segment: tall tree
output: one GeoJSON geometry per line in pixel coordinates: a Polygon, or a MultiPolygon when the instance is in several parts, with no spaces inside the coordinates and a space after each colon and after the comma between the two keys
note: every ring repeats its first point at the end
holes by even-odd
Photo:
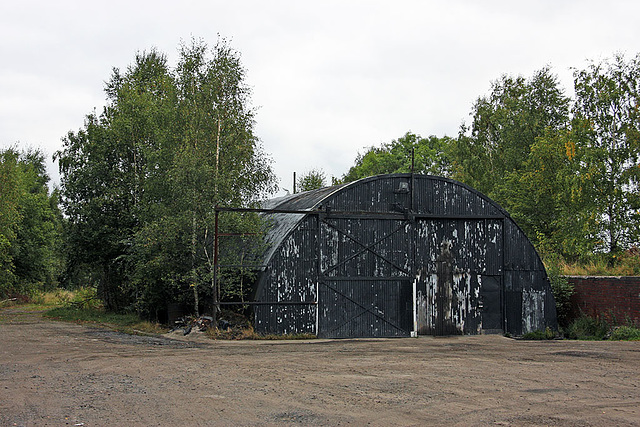
{"type": "Polygon", "coordinates": [[[152,201],[166,197],[153,183],[162,183],[162,168],[167,162],[162,151],[171,149],[172,110],[176,102],[171,90],[171,78],[164,56],[155,51],[137,54],[134,64],[123,74],[115,68],[105,89],[107,96],[107,106],[99,116],[94,113],[87,116],[83,130],[69,133],[63,141],[64,149],[58,152],[64,209],[69,219],[68,236],[70,278],[74,276],[73,272],[89,269],[97,279],[98,293],[109,309],[118,310],[130,306],[132,296],[123,291],[129,268],[126,257],[145,211],[156,209],[152,201]]]}
{"type": "Polygon", "coordinates": [[[322,169],[313,169],[303,174],[296,180],[296,184],[297,190],[303,192],[321,188],[327,186],[326,179],[326,175],[322,169]]]}
{"type": "Polygon", "coordinates": [[[522,171],[511,176],[514,191],[509,192],[512,215],[522,228],[526,230],[543,256],[552,256],[556,255],[575,260],[592,252],[595,243],[592,235],[588,197],[585,193],[585,182],[578,172],[584,153],[576,148],[571,131],[567,129],[560,130],[548,129],[545,134],[537,138],[530,148],[530,152],[523,165],[522,171]]]}
{"type": "MultiPolygon", "coordinates": [[[[111,309],[135,307],[139,312],[154,316],[162,305],[170,301],[186,302],[197,313],[202,305],[202,291],[209,299],[221,291],[211,288],[214,283],[212,236],[214,232],[214,206],[247,206],[274,189],[275,181],[269,162],[253,132],[254,111],[249,104],[250,91],[244,82],[245,72],[241,65],[240,55],[221,39],[212,49],[201,41],[194,41],[181,45],[178,66],[170,70],[163,55],[155,51],[138,55],[134,64],[123,73],[115,69],[107,86],[108,104],[101,116],[89,115],[84,129],[67,137],[64,150],[59,153],[66,210],[70,218],[74,247],[81,261],[100,273],[101,294],[111,309]]],[[[253,221],[233,221],[228,219],[221,220],[221,227],[249,227],[253,221]]]]}
{"type": "Polygon", "coordinates": [[[573,135],[579,147],[584,153],[580,172],[586,183],[595,225],[601,248],[613,253],[640,243],[640,194],[639,190],[640,172],[640,114],[638,110],[640,98],[640,54],[628,61],[620,54],[610,60],[591,64],[587,69],[575,71],[574,78],[576,97],[572,127],[573,135]]]}
{"type": "Polygon", "coordinates": [[[378,147],[371,147],[363,154],[358,154],[354,165],[342,178],[342,182],[349,182],[369,176],[392,173],[411,172],[413,167],[414,173],[448,176],[449,170],[448,147],[452,140],[447,137],[439,138],[435,136],[424,138],[408,131],[404,136],[378,147]]]}
{"type": "Polygon", "coordinates": [[[20,201],[21,220],[17,234],[14,259],[16,270],[16,274],[24,283],[39,289],[50,289],[56,286],[63,262],[61,251],[62,216],[58,208],[58,193],[49,194],[48,184],[49,180],[46,170],[44,154],[37,150],[28,150],[21,155],[20,164],[23,191],[20,201]]]}
{"type": "Polygon", "coordinates": [[[5,296],[11,289],[15,281],[15,268],[11,248],[15,242],[17,229],[21,218],[19,210],[19,197],[21,193],[20,188],[18,165],[18,153],[12,149],[0,151],[0,297],[5,296]]]}
{"type": "Polygon", "coordinates": [[[529,81],[521,76],[514,77],[505,75],[492,84],[490,95],[478,98],[472,110],[473,119],[469,130],[463,126],[454,158],[454,177],[480,190],[500,202],[508,205],[507,193],[511,185],[510,178],[519,174],[528,158],[536,138],[543,136],[548,129],[562,129],[568,127],[570,99],[565,96],[556,77],[548,67],[536,72],[529,81]]]}
{"type": "Polygon", "coordinates": [[[522,178],[537,164],[535,146],[537,140],[563,131],[569,124],[570,99],[565,96],[556,76],[547,68],[543,68],[530,78],[505,76],[493,83],[490,94],[479,98],[474,105],[472,114],[473,118],[470,128],[463,126],[458,139],[454,143],[451,152],[453,177],[481,191],[504,206],[520,224],[529,237],[535,242],[551,231],[546,223],[548,219],[543,215],[530,216],[541,204],[555,205],[554,196],[550,191],[537,193],[539,199],[535,201],[529,197],[531,181],[522,178]]]}
{"type": "MultiPolygon", "coordinates": [[[[181,206],[175,206],[174,211],[183,218],[191,236],[189,247],[191,269],[187,276],[193,293],[196,313],[201,289],[216,300],[221,292],[215,279],[218,273],[214,271],[214,254],[209,242],[214,230],[214,206],[242,207],[250,205],[273,190],[275,179],[259,141],[253,132],[255,112],[250,105],[250,90],[244,81],[246,72],[242,66],[239,54],[224,40],[220,40],[212,49],[200,41],[192,40],[191,44],[181,46],[181,57],[177,69],[177,85],[180,96],[178,105],[184,127],[174,166],[170,173],[175,190],[174,200],[179,202],[181,206]]],[[[230,213],[223,217],[223,227],[244,227],[235,220],[229,222],[230,213]]],[[[240,222],[246,227],[251,227],[251,222],[240,222]]]]}
{"type": "Polygon", "coordinates": [[[50,289],[56,285],[63,265],[63,258],[61,254],[62,242],[62,217],[58,207],[58,196],[57,191],[50,195],[48,185],[49,178],[46,173],[44,155],[38,150],[19,151],[13,147],[0,152],[0,181],[2,185],[0,198],[0,294],[11,291],[26,294],[41,290],[50,289]]]}

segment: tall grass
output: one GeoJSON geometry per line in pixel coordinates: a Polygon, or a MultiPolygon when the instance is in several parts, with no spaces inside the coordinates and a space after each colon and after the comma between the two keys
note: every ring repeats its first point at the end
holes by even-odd
{"type": "Polygon", "coordinates": [[[88,287],[86,288],[80,288],[73,291],[62,289],[57,289],[47,292],[41,292],[34,295],[30,298],[30,303],[40,306],[47,307],[56,307],[54,306],[66,307],[87,308],[98,309],[102,307],[102,303],[97,297],[95,288],[88,287]]]}
{"type": "Polygon", "coordinates": [[[92,323],[122,332],[133,334],[154,334],[168,332],[167,328],[155,323],[141,320],[135,313],[114,313],[106,311],[96,294],[96,288],[87,287],[77,289],[73,291],[61,289],[38,293],[32,296],[27,304],[31,309],[46,310],[42,316],[52,319],[69,322],[84,323],[92,323]]]}
{"type": "Polygon", "coordinates": [[[640,341],[640,329],[638,328],[627,326],[621,326],[614,329],[611,334],[610,339],[614,340],[640,341]]]}
{"type": "Polygon", "coordinates": [[[571,262],[565,260],[554,258],[554,262],[556,262],[561,274],[569,276],[640,276],[640,256],[633,251],[629,251],[612,255],[608,254],[595,254],[585,259],[579,261],[571,262]]]}
{"type": "Polygon", "coordinates": [[[630,324],[623,326],[613,326],[602,318],[594,318],[586,316],[582,316],[569,324],[563,331],[564,337],[568,339],[587,340],[634,340],[640,340],[640,328],[630,324]]]}
{"type": "Polygon", "coordinates": [[[593,318],[585,316],[582,316],[569,324],[564,330],[564,336],[569,339],[582,340],[603,340],[609,335],[610,327],[605,320],[598,318],[593,318]]]}

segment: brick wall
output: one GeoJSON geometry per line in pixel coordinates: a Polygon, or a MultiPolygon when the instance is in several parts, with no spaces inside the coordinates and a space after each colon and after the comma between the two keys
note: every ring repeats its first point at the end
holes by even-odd
{"type": "Polygon", "coordinates": [[[626,325],[629,321],[640,326],[640,277],[614,277],[608,276],[604,277],[588,276],[568,276],[569,283],[574,285],[575,293],[572,297],[572,318],[578,317],[582,314],[592,317],[598,317],[605,318],[608,322],[620,325],[626,325]]]}

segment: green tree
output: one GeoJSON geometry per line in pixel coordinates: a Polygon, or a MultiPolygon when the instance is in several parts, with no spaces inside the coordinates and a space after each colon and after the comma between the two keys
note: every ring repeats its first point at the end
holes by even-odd
{"type": "Polygon", "coordinates": [[[0,293],[6,294],[10,292],[26,294],[45,289],[50,289],[57,285],[58,278],[61,272],[64,260],[61,254],[62,242],[62,217],[58,207],[58,193],[49,194],[48,184],[49,178],[46,173],[44,155],[38,150],[19,151],[13,147],[0,152],[0,180],[2,187],[0,194],[0,262],[0,293]]]}
{"type": "Polygon", "coordinates": [[[51,289],[57,285],[59,275],[63,266],[63,259],[61,254],[62,236],[62,217],[58,207],[58,193],[49,194],[48,184],[49,178],[46,173],[45,158],[41,151],[30,151],[22,153],[20,164],[22,173],[23,191],[20,201],[21,222],[18,229],[14,253],[15,272],[21,281],[37,289],[51,289]]]}
{"type": "Polygon", "coordinates": [[[141,219],[157,209],[155,202],[169,196],[161,188],[164,182],[161,175],[163,166],[172,160],[164,158],[163,149],[171,150],[171,130],[166,128],[174,123],[172,109],[176,102],[166,82],[170,77],[164,56],[153,52],[137,55],[135,64],[123,75],[115,68],[106,87],[107,105],[99,116],[94,113],[87,116],[83,130],[69,133],[63,141],[64,149],[56,154],[59,161],[64,210],[69,220],[67,235],[70,262],[68,277],[85,276],[88,269],[95,280],[99,294],[108,309],[117,310],[131,306],[131,296],[122,291],[130,266],[126,259],[133,238],[141,223],[141,219]]]}
{"type": "MultiPolygon", "coordinates": [[[[543,68],[530,78],[505,76],[492,84],[490,95],[478,98],[473,108],[471,128],[463,126],[458,139],[451,145],[452,178],[460,180],[486,194],[507,209],[523,228],[527,235],[537,244],[542,240],[558,238],[552,237],[560,225],[553,214],[547,216],[541,206],[547,207],[552,214],[560,202],[554,191],[564,190],[564,177],[556,174],[569,173],[569,165],[564,165],[562,141],[554,139],[569,127],[570,99],[565,96],[556,76],[552,74],[549,68],[543,68]],[[539,161],[545,157],[553,162],[547,167],[539,161]],[[545,183],[542,187],[532,187],[533,177],[538,184],[545,183]],[[553,180],[545,182],[552,174],[553,180]]],[[[548,245],[558,246],[557,242],[548,245]]]]}
{"type": "MultiPolygon", "coordinates": [[[[106,88],[108,105],[100,116],[89,115],[84,128],[66,137],[64,150],[59,153],[65,209],[70,219],[70,244],[78,266],[92,271],[98,278],[100,294],[110,309],[136,308],[141,314],[155,316],[168,301],[185,302],[198,314],[203,296],[210,301],[221,292],[214,288],[213,249],[215,206],[248,206],[274,189],[275,181],[269,161],[253,131],[255,112],[249,105],[250,91],[244,82],[245,72],[241,65],[240,55],[221,39],[212,49],[199,40],[189,44],[182,44],[177,68],[169,69],[164,55],[154,51],[137,55],[135,63],[123,73],[115,69],[106,88]]],[[[230,221],[231,214],[221,221],[221,232],[228,227],[252,227],[253,221],[230,221]]]]}
{"type": "Polygon", "coordinates": [[[440,138],[433,136],[423,138],[408,131],[404,136],[378,147],[371,147],[363,154],[358,154],[354,165],[342,178],[341,182],[349,182],[366,177],[382,174],[416,172],[414,173],[447,176],[449,172],[448,147],[452,142],[451,138],[446,137],[440,138]]]}
{"type": "Polygon", "coordinates": [[[561,130],[547,129],[544,135],[537,138],[530,148],[530,152],[520,173],[511,177],[517,191],[510,191],[513,218],[527,231],[543,256],[553,257],[557,255],[575,260],[593,252],[595,241],[591,238],[589,202],[584,190],[586,184],[578,172],[584,153],[577,149],[570,130],[566,129],[561,130]]]}
{"type": "Polygon", "coordinates": [[[640,197],[638,184],[640,177],[640,118],[638,110],[640,98],[640,55],[628,61],[620,54],[610,60],[591,64],[587,69],[574,71],[574,79],[576,96],[572,126],[572,135],[583,155],[579,172],[585,183],[585,190],[591,203],[590,207],[596,236],[600,242],[599,247],[613,254],[640,242],[640,197]]]}
{"type": "Polygon", "coordinates": [[[326,179],[326,175],[322,169],[313,169],[301,175],[296,181],[297,192],[298,191],[302,192],[321,188],[327,186],[326,179]]]}
{"type": "Polygon", "coordinates": [[[18,153],[12,149],[0,151],[0,297],[6,296],[10,291],[15,281],[15,268],[11,248],[15,241],[17,229],[21,220],[21,216],[19,210],[19,197],[21,193],[20,188],[18,166],[18,153]]]}
{"type": "Polygon", "coordinates": [[[508,207],[508,195],[515,179],[523,169],[536,138],[543,136],[548,129],[557,130],[567,128],[569,120],[570,99],[565,96],[556,77],[548,67],[536,72],[529,81],[522,76],[514,77],[505,75],[492,84],[490,95],[478,98],[474,105],[472,113],[473,118],[470,129],[463,127],[454,152],[454,177],[478,189],[508,207]]]}

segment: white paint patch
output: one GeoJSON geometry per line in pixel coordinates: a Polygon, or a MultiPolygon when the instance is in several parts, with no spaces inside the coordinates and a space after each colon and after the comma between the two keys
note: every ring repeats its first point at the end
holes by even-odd
{"type": "Polygon", "coordinates": [[[534,332],[543,329],[544,325],[543,321],[544,317],[544,310],[545,308],[544,303],[546,295],[546,291],[540,291],[528,289],[522,290],[522,320],[523,334],[530,332],[534,332]]]}

